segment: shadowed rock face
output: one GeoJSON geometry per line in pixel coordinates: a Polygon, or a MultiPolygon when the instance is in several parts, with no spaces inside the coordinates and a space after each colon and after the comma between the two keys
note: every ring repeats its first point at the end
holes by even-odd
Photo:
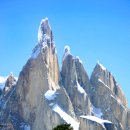
{"type": "Polygon", "coordinates": [[[47,18],[46,18],[41,21],[38,32],[38,43],[33,50],[31,57],[30,57],[20,73],[17,83],[12,75],[9,76],[5,84],[5,87],[0,98],[0,122],[6,122],[11,127],[6,127],[5,130],[46,130],[52,130],[56,126],[62,123],[70,123],[74,130],[88,130],[86,129],[95,130],[130,130],[130,113],[127,107],[127,101],[123,92],[113,76],[102,64],[98,63],[95,68],[91,76],[90,81],[82,62],[79,57],[75,57],[70,53],[70,49],[67,45],[64,50],[61,72],[59,72],[59,67],[56,49],[52,31],[47,18]],[[5,91],[7,87],[8,89],[10,91],[5,91]]]}

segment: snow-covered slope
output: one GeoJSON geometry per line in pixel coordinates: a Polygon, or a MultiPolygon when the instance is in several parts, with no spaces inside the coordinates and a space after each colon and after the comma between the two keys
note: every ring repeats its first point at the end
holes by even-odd
{"type": "Polygon", "coordinates": [[[57,102],[56,98],[60,98],[58,97],[59,93],[53,90],[48,90],[44,95],[47,100],[49,101],[49,105],[53,111],[57,113],[61,118],[62,119],[67,123],[72,125],[71,126],[75,129],[73,130],[79,130],[79,122],[77,121],[66,112],[65,111],[62,107],[61,107],[59,102],[57,102]]]}
{"type": "Polygon", "coordinates": [[[100,118],[93,116],[81,116],[79,117],[84,118],[98,123],[102,125],[103,128],[105,128],[104,123],[108,123],[111,124],[113,123],[107,120],[104,120],[100,118]]]}

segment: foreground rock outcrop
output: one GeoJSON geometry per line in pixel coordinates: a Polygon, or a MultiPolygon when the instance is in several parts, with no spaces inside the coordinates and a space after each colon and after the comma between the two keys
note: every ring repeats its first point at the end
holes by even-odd
{"type": "Polygon", "coordinates": [[[0,122],[4,126],[3,130],[44,130],[52,130],[56,126],[63,123],[67,123],[71,125],[75,130],[83,130],[87,129],[94,130],[130,130],[130,112],[128,108],[127,101],[121,87],[117,82],[114,77],[102,64],[98,63],[94,69],[92,73],[90,80],[88,75],[80,58],[72,55],[68,46],[65,47],[63,57],[62,63],[61,72],[60,72],[54,38],[49,22],[47,18],[46,18],[41,21],[38,32],[38,42],[34,49],[33,48],[32,54],[23,68],[19,75],[18,81],[16,81],[12,74],[8,77],[6,83],[4,84],[4,88],[1,92],[0,103],[0,122]]]}

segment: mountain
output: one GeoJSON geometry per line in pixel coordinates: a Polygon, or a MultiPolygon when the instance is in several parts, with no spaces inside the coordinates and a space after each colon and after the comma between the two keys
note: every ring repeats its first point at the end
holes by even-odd
{"type": "Polygon", "coordinates": [[[19,75],[18,80],[11,74],[5,79],[0,77],[1,84],[0,109],[0,122],[4,130],[51,130],[58,125],[64,123],[70,124],[76,130],[130,130],[130,111],[127,104],[127,100],[120,86],[117,82],[112,74],[101,64],[97,63],[94,69],[90,78],[89,77],[80,58],[72,55],[69,46],[65,46],[63,55],[61,72],[59,68],[57,52],[54,39],[53,33],[47,17],[41,21],[38,32],[38,42],[32,52],[31,56],[28,60],[21,71],[19,75]]]}

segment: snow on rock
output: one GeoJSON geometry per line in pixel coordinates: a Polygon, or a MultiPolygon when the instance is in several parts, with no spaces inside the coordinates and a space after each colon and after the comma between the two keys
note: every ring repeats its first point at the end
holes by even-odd
{"type": "Polygon", "coordinates": [[[34,48],[32,52],[31,58],[35,59],[35,57],[36,59],[41,51],[42,50],[47,47],[48,49],[47,42],[51,40],[50,39],[45,33],[43,37],[42,43],[41,43],[34,48]]]}
{"type": "Polygon", "coordinates": [[[38,32],[38,45],[36,46],[32,52],[31,58],[36,59],[34,58],[38,58],[37,57],[41,51],[42,50],[44,50],[42,49],[49,46],[47,44],[51,43],[52,41],[54,45],[54,42],[52,38],[53,38],[51,28],[49,23],[48,18],[44,18],[46,19],[42,19],[42,20],[39,27],[38,32]]]}
{"type": "Polygon", "coordinates": [[[0,89],[2,89],[2,91],[5,85],[5,83],[7,79],[7,77],[4,77],[0,76],[0,89]]]}
{"type": "Polygon", "coordinates": [[[108,86],[100,79],[97,80],[103,84],[103,85],[109,89],[110,89],[109,86],[108,86]]]}
{"type": "Polygon", "coordinates": [[[81,87],[79,83],[77,81],[77,88],[78,90],[81,94],[86,92],[85,91],[82,87],[81,87]]]}
{"type": "Polygon", "coordinates": [[[95,106],[92,106],[92,112],[94,115],[95,116],[99,118],[101,118],[103,114],[100,108],[96,108],[95,106]]]}
{"type": "Polygon", "coordinates": [[[44,95],[46,99],[50,100],[54,100],[57,96],[59,94],[55,92],[57,91],[52,90],[48,90],[44,95]]]}
{"type": "Polygon", "coordinates": [[[70,48],[67,44],[64,48],[64,52],[63,59],[63,62],[65,58],[70,54],[72,54],[70,52],[70,48]]]}
{"type": "Polygon", "coordinates": [[[64,53],[70,53],[70,48],[67,44],[64,48],[64,53]]]}
{"type": "Polygon", "coordinates": [[[111,123],[109,124],[113,123],[107,120],[104,120],[94,116],[81,116],[79,117],[84,118],[98,123],[102,125],[103,127],[104,128],[105,128],[104,123],[111,123]]]}
{"type": "Polygon", "coordinates": [[[77,59],[82,65],[82,60],[80,60],[79,56],[75,56],[77,57],[74,59],[77,59]]]}
{"type": "MultiPolygon", "coordinates": [[[[70,48],[67,44],[64,48],[63,61],[64,61],[67,56],[70,55],[71,55],[70,48]]],[[[82,60],[80,60],[79,56],[75,56],[77,57],[73,56],[73,59],[79,61],[82,65],[82,60]]]]}
{"type": "Polygon", "coordinates": [[[107,69],[102,65],[104,64],[101,64],[98,60],[97,64],[101,67],[101,69],[105,71],[107,69]]]}
{"type": "Polygon", "coordinates": [[[78,122],[65,112],[58,104],[54,102],[59,93],[55,92],[57,91],[52,90],[48,90],[44,95],[46,99],[50,101],[49,105],[53,111],[57,113],[66,123],[71,124],[71,125],[74,129],[75,130],[79,130],[79,122],[78,122]]]}
{"type": "Polygon", "coordinates": [[[63,120],[67,122],[65,123],[71,124],[71,125],[74,129],[75,130],[79,130],[79,122],[78,122],[75,120],[62,109],[59,105],[55,104],[52,109],[57,113],[58,113],[63,120]]]}
{"type": "MultiPolygon", "coordinates": [[[[41,20],[41,22],[38,30],[38,42],[41,43],[45,37],[49,37],[50,38],[50,36],[49,35],[47,35],[47,32],[44,32],[44,29],[48,29],[51,30],[50,24],[49,25],[48,18],[46,17],[46,18],[41,20]],[[46,36],[45,36],[46,33],[46,36]]],[[[46,31],[47,31],[47,30],[46,31]]]]}

